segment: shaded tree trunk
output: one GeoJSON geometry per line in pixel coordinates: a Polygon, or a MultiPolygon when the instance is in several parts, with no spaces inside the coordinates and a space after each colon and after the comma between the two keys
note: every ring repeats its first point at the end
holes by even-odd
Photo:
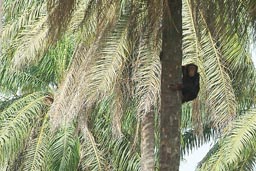
{"type": "Polygon", "coordinates": [[[152,109],[150,112],[146,114],[142,117],[141,126],[141,171],[154,171],[155,166],[154,157],[154,145],[155,147],[154,138],[154,112],[152,109]]]}
{"type": "Polygon", "coordinates": [[[182,0],[164,0],[163,9],[163,23],[162,54],[161,58],[162,66],[161,91],[161,104],[160,127],[160,171],[179,171],[180,155],[180,135],[181,101],[180,91],[173,91],[170,86],[181,82],[181,72],[182,50],[182,0]]]}

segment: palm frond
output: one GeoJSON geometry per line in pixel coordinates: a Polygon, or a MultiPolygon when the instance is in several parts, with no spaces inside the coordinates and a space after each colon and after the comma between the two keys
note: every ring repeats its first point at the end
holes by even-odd
{"type": "Polygon", "coordinates": [[[51,169],[54,170],[61,170],[66,171],[75,170],[78,168],[79,156],[79,141],[77,135],[73,135],[75,130],[73,126],[63,125],[54,136],[50,148],[50,157],[51,169]]]}
{"type": "Polygon", "coordinates": [[[137,122],[136,121],[136,111],[132,105],[131,105],[129,110],[125,111],[124,116],[122,120],[122,128],[123,136],[117,138],[114,136],[110,136],[112,133],[112,127],[111,122],[112,115],[111,108],[108,107],[112,105],[112,99],[108,98],[103,100],[100,104],[98,104],[95,111],[89,116],[88,125],[90,129],[95,141],[97,144],[98,149],[100,149],[100,155],[104,151],[103,156],[105,160],[99,160],[106,163],[103,164],[109,169],[118,168],[118,170],[138,170],[140,167],[140,158],[138,150],[139,150],[139,144],[136,140],[136,144],[131,142],[135,141],[133,136],[135,131],[137,122]]]}
{"type": "Polygon", "coordinates": [[[94,137],[87,127],[85,123],[83,126],[82,133],[81,142],[82,140],[81,147],[81,153],[79,166],[82,170],[101,171],[105,170],[106,164],[106,162],[104,156],[104,151],[101,150],[99,146],[96,142],[94,137]]]}
{"type": "Polygon", "coordinates": [[[48,164],[49,159],[48,159],[50,143],[50,138],[51,136],[49,131],[48,118],[50,116],[46,115],[45,115],[43,119],[43,123],[40,128],[40,130],[36,133],[37,137],[28,143],[28,147],[26,149],[24,153],[23,160],[24,161],[20,167],[22,170],[27,171],[47,170],[49,169],[49,162],[48,164]]]}
{"type": "MultiPolygon", "coordinates": [[[[151,47],[147,47],[146,43],[141,45],[141,47],[138,52],[137,62],[135,62],[137,65],[133,74],[133,80],[135,84],[135,97],[138,101],[138,115],[141,115],[149,112],[150,111],[152,106],[157,106],[158,98],[159,100],[160,88],[160,80],[161,70],[159,56],[159,51],[156,50],[151,47]]],[[[146,37],[145,40],[140,40],[143,41],[141,42],[148,41],[146,37]]]]}
{"type": "MultiPolygon", "coordinates": [[[[95,9],[96,3],[95,4],[93,0],[78,0],[76,8],[74,11],[68,27],[68,31],[75,32],[88,27],[84,26],[92,22],[90,22],[86,21],[86,18],[90,18],[87,16],[93,16],[93,14],[95,11],[93,13],[93,9],[95,9]]],[[[90,34],[89,32],[88,34],[90,34]]]]}
{"type": "Polygon", "coordinates": [[[255,83],[256,74],[255,69],[250,52],[250,48],[249,41],[250,43],[248,36],[243,36],[243,38],[240,38],[238,34],[233,34],[233,38],[232,36],[229,40],[224,36],[222,37],[220,41],[220,45],[219,49],[223,55],[224,61],[223,63],[228,67],[230,71],[229,74],[232,79],[232,84],[234,88],[236,96],[241,107],[241,109],[245,110],[251,107],[256,92],[255,91],[256,81],[255,83]]]}
{"type": "Polygon", "coordinates": [[[204,103],[207,97],[207,93],[206,89],[208,84],[207,79],[203,58],[204,54],[200,40],[200,35],[198,22],[195,16],[194,6],[193,6],[192,2],[188,0],[184,0],[183,3],[182,15],[183,17],[183,23],[182,27],[183,31],[183,37],[182,41],[183,51],[183,59],[182,63],[184,64],[193,63],[197,65],[199,70],[200,76],[200,86],[199,97],[191,103],[187,103],[182,106],[182,112],[181,127],[184,129],[193,129],[195,133],[198,132],[197,136],[201,136],[203,126],[209,124],[209,120],[207,117],[205,105],[204,103]],[[198,122],[195,122],[195,118],[202,119],[198,122]]]}
{"type": "Polygon", "coordinates": [[[130,144],[126,142],[125,139],[121,139],[123,140],[117,140],[114,142],[113,143],[111,148],[113,149],[112,154],[113,158],[113,162],[112,164],[113,168],[117,168],[121,170],[134,171],[139,171],[140,169],[140,158],[139,154],[132,151],[129,145],[130,144]]]}
{"type": "MultiPolygon", "coordinates": [[[[75,69],[70,71],[72,74],[68,80],[65,84],[67,85],[71,83],[74,85],[66,87],[67,91],[63,91],[67,93],[74,92],[70,97],[71,101],[71,104],[67,110],[64,115],[68,118],[67,121],[73,120],[72,118],[76,117],[79,112],[83,107],[83,105],[88,103],[88,105],[93,104],[96,100],[100,99],[104,96],[113,93],[113,89],[115,85],[117,76],[122,73],[123,64],[125,60],[125,56],[123,55],[127,49],[125,45],[127,34],[127,23],[129,18],[125,16],[122,16],[115,26],[114,30],[111,29],[113,20],[117,17],[113,14],[119,13],[118,3],[116,4],[110,4],[111,9],[107,9],[110,14],[108,15],[110,21],[108,21],[110,25],[107,24],[101,32],[102,33],[106,31],[105,29],[108,28],[111,32],[103,37],[99,36],[82,57],[87,57],[90,59],[92,54],[96,54],[96,59],[92,60],[85,60],[78,66],[74,66],[75,69]],[[73,79],[73,72],[80,73],[73,79]],[[76,91],[71,91],[69,90],[76,87],[76,91]],[[99,40],[104,41],[100,43],[99,40]],[[84,90],[88,90],[85,93],[84,90]],[[98,53],[95,52],[98,50],[98,53]],[[80,66],[84,65],[84,67],[80,66]]],[[[55,111],[54,113],[55,117],[63,115],[63,113],[57,116],[55,111]]],[[[54,122],[58,122],[61,120],[54,119],[53,118],[54,122]]],[[[66,101],[66,103],[70,103],[70,101],[66,101]]],[[[62,111],[58,111],[59,114],[62,111]]]]}
{"type": "Polygon", "coordinates": [[[89,80],[88,85],[88,90],[93,90],[88,93],[87,102],[95,101],[95,97],[99,99],[102,95],[109,94],[106,92],[112,92],[116,83],[117,76],[119,76],[122,71],[124,63],[126,59],[127,45],[127,32],[128,22],[130,18],[126,16],[121,16],[115,27],[112,33],[104,38],[104,42],[99,48],[100,54],[99,52],[99,57],[96,61],[96,65],[92,67],[91,72],[87,73],[86,75],[89,80]]]}
{"type": "Polygon", "coordinates": [[[3,28],[2,36],[3,40],[6,40],[2,43],[7,44],[4,46],[8,46],[15,38],[23,29],[29,25],[33,25],[36,21],[44,15],[47,15],[45,14],[46,10],[46,4],[40,1],[35,2],[31,2],[31,4],[23,4],[22,11],[21,11],[17,9],[16,11],[17,6],[15,4],[19,3],[21,1],[17,2],[18,1],[11,3],[7,3],[4,7],[5,15],[4,30],[3,28]],[[9,19],[8,12],[12,11],[12,13],[9,19]]]}
{"type": "Polygon", "coordinates": [[[38,4],[38,5],[43,3],[45,1],[29,0],[12,0],[14,1],[10,0],[5,0],[4,3],[5,12],[8,19],[10,18],[14,18],[17,17],[18,19],[18,15],[17,14],[23,13],[26,8],[27,10],[27,8],[32,6],[36,4],[38,4]]]}
{"type": "Polygon", "coordinates": [[[49,27],[50,41],[53,43],[59,39],[61,35],[66,29],[72,17],[71,17],[74,10],[76,4],[76,0],[50,0],[46,2],[48,3],[47,4],[48,17],[49,27]]]}
{"type": "Polygon", "coordinates": [[[208,96],[207,105],[214,121],[216,126],[222,126],[235,117],[237,104],[232,84],[230,77],[227,72],[226,67],[222,63],[221,55],[215,45],[214,39],[211,33],[207,28],[208,27],[205,21],[205,19],[201,12],[202,21],[205,27],[202,34],[204,35],[201,40],[202,48],[205,54],[204,61],[205,70],[207,78],[207,88],[208,96]]]}
{"type": "Polygon", "coordinates": [[[159,57],[161,40],[159,36],[160,29],[161,13],[162,12],[161,7],[156,1],[151,1],[149,2],[137,2],[142,4],[138,5],[138,19],[135,20],[136,32],[134,32],[134,40],[132,40],[134,43],[134,48],[132,53],[133,57],[132,58],[133,62],[132,77],[134,93],[134,99],[138,102],[137,113],[139,117],[151,111],[152,107],[156,107],[159,105],[160,93],[160,86],[161,66],[159,57]]]}
{"type": "Polygon", "coordinates": [[[219,170],[217,171],[226,170],[239,170],[240,167],[245,168],[251,168],[248,170],[252,170],[254,163],[253,158],[255,158],[255,154],[254,151],[255,147],[256,129],[255,118],[256,110],[252,109],[235,121],[233,125],[233,128],[227,136],[220,140],[219,145],[219,149],[203,162],[199,170],[219,170]],[[246,160],[249,163],[245,163],[246,160]]]}
{"type": "Polygon", "coordinates": [[[229,76],[225,67],[222,62],[222,57],[219,51],[215,45],[215,41],[208,24],[206,19],[210,16],[204,16],[205,13],[198,13],[200,14],[197,19],[193,7],[189,1],[185,1],[183,4],[183,13],[184,19],[183,24],[184,34],[183,43],[185,59],[186,62],[194,62],[198,64],[201,77],[201,83],[200,96],[206,94],[207,102],[206,106],[209,111],[212,119],[217,127],[221,126],[220,123],[227,123],[230,119],[235,117],[236,111],[236,100],[234,92],[232,85],[232,81],[229,76]]]}
{"type": "Polygon", "coordinates": [[[0,74],[1,80],[1,84],[5,85],[2,90],[10,90],[17,91],[18,88],[22,88],[22,90],[26,93],[44,89],[48,89],[49,84],[52,83],[59,84],[68,68],[71,59],[70,56],[72,54],[74,45],[71,42],[73,41],[72,37],[71,39],[65,38],[58,42],[55,48],[50,48],[47,54],[39,61],[37,65],[31,66],[29,68],[21,70],[13,70],[10,66],[8,62],[3,62],[0,74]]]}
{"type": "Polygon", "coordinates": [[[33,94],[30,94],[16,101],[6,109],[0,113],[0,152],[1,150],[0,157],[0,165],[4,164],[7,161],[14,159],[16,156],[24,147],[25,140],[29,137],[31,129],[32,128],[36,118],[37,118],[43,113],[45,96],[42,92],[38,92],[33,94]]]}
{"type": "Polygon", "coordinates": [[[48,48],[49,46],[48,41],[49,37],[48,33],[48,29],[46,25],[45,26],[47,17],[43,17],[37,22],[38,23],[31,26],[27,27],[25,31],[24,31],[19,35],[19,39],[16,39],[17,42],[12,44],[14,47],[15,51],[13,55],[13,59],[12,61],[14,68],[20,69],[25,67],[29,65],[33,62],[38,61],[42,58],[44,53],[48,48]]]}
{"type": "MultiPolygon", "coordinates": [[[[83,40],[77,45],[72,58],[72,62],[69,68],[69,71],[66,76],[65,80],[60,88],[60,93],[56,94],[55,100],[52,107],[50,113],[51,122],[56,123],[52,125],[60,125],[55,122],[60,122],[59,116],[60,117],[64,116],[64,111],[66,111],[69,106],[70,101],[74,100],[74,96],[76,95],[77,88],[77,84],[81,84],[80,83],[82,79],[82,75],[92,64],[93,58],[95,54],[99,44],[102,40],[103,35],[107,32],[114,19],[109,17],[106,21],[106,18],[103,18],[99,21],[106,24],[106,26],[102,28],[101,32],[97,33],[97,28],[96,24],[98,21],[97,14],[98,8],[102,8],[102,6],[106,6],[104,10],[111,10],[113,9],[108,7],[112,4],[100,3],[100,6],[93,5],[87,10],[84,18],[87,22],[84,23],[82,32],[82,36],[83,40]],[[95,35],[99,35],[96,37],[95,35]]],[[[113,17],[113,15],[110,16],[113,17]]]]}
{"type": "Polygon", "coordinates": [[[211,125],[206,125],[203,127],[202,134],[202,135],[195,134],[195,132],[193,129],[187,130],[183,130],[181,134],[181,150],[182,154],[188,154],[194,149],[198,148],[207,142],[208,142],[212,139],[216,138],[218,135],[218,133],[213,130],[210,126],[211,125]]]}

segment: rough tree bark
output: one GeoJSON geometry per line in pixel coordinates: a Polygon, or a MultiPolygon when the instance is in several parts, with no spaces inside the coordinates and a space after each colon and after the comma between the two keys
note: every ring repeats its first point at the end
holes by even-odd
{"type": "Polygon", "coordinates": [[[155,170],[154,153],[154,148],[155,144],[154,139],[154,111],[152,108],[151,111],[143,116],[142,120],[141,121],[141,171],[153,171],[155,170]]]}
{"type": "Polygon", "coordinates": [[[181,96],[179,91],[174,91],[170,88],[172,84],[176,84],[181,81],[181,72],[182,50],[182,0],[164,0],[163,9],[163,15],[162,54],[161,58],[162,66],[161,89],[161,104],[160,127],[160,171],[178,171],[180,162],[180,129],[181,107],[181,96]]]}

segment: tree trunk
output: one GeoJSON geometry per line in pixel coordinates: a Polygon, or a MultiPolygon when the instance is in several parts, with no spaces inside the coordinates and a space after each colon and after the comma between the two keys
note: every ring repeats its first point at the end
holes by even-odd
{"type": "Polygon", "coordinates": [[[143,117],[141,123],[141,171],[154,171],[155,166],[154,157],[154,145],[155,147],[154,138],[154,111],[152,110],[144,116],[143,117]]]}
{"type": "Polygon", "coordinates": [[[181,72],[182,50],[182,0],[164,0],[163,9],[163,23],[162,53],[161,57],[162,67],[161,90],[161,104],[160,127],[160,171],[179,171],[180,155],[180,129],[181,107],[181,95],[180,91],[175,91],[171,89],[171,85],[174,85],[181,82],[181,72]]]}

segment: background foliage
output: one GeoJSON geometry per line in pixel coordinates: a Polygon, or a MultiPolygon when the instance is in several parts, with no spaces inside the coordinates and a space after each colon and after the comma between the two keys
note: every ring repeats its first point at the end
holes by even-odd
{"type": "MultiPolygon", "coordinates": [[[[158,118],[161,66],[159,58],[161,39],[161,22],[162,4],[156,0],[149,1],[109,0],[96,1],[90,0],[53,0],[4,0],[3,31],[1,35],[2,48],[0,74],[0,84],[2,95],[0,107],[0,170],[109,170],[140,170],[140,160],[141,118],[153,108],[155,113],[155,128],[156,146],[155,150],[156,170],[158,166],[158,118]]],[[[255,121],[255,68],[251,58],[250,47],[255,35],[255,14],[256,3],[252,0],[245,1],[237,0],[218,1],[204,0],[183,0],[183,64],[192,62],[198,65],[200,74],[201,86],[199,97],[192,102],[183,105],[182,120],[182,154],[188,152],[193,148],[199,146],[213,137],[217,142],[199,166],[201,170],[251,170],[255,161],[254,149],[256,128],[255,121]]]]}

